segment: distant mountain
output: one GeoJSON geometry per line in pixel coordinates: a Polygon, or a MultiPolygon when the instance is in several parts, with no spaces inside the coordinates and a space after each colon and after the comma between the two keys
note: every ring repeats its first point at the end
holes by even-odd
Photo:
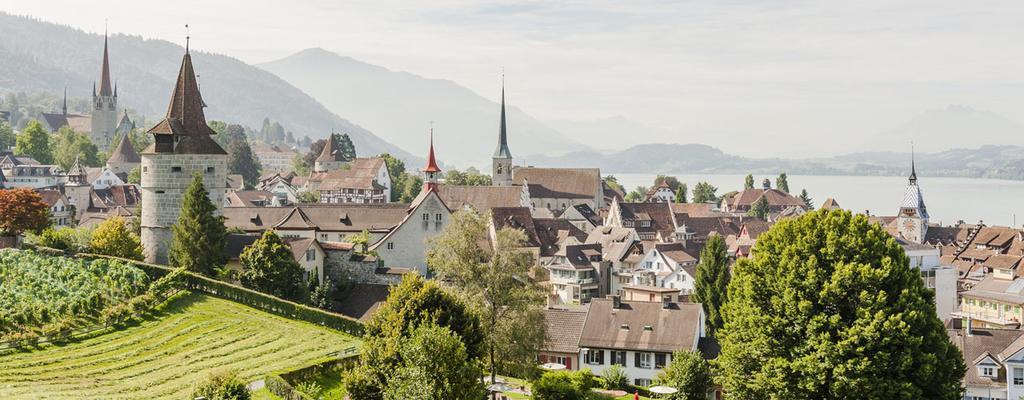
{"type": "MultiPolygon", "coordinates": [[[[901,176],[907,174],[911,156],[909,152],[872,152],[856,153],[828,158],[802,159],[782,159],[776,158],[756,159],[730,155],[710,146],[694,144],[645,144],[631,147],[622,151],[606,154],[594,151],[575,152],[556,157],[542,156],[527,157],[524,161],[529,165],[556,167],[599,167],[604,172],[633,173],[742,174],[748,173],[763,174],[773,174],[783,172],[795,175],[860,175],[901,176]]],[[[923,176],[946,176],[992,178],[1024,180],[1024,146],[983,146],[975,149],[957,149],[934,153],[917,153],[916,158],[918,173],[923,176]]]]}
{"type": "Polygon", "coordinates": [[[648,126],[621,116],[610,117],[590,120],[551,120],[545,121],[548,125],[569,137],[588,143],[597,148],[608,149],[618,149],[623,137],[631,137],[638,138],[663,137],[668,136],[666,132],[660,129],[648,126]]]}
{"type": "Polygon", "coordinates": [[[959,105],[950,105],[944,108],[927,110],[895,128],[880,134],[872,140],[879,148],[907,148],[912,140],[917,149],[924,152],[936,152],[959,148],[972,148],[985,145],[1007,145],[1024,146],[1024,125],[992,112],[959,105]]]}
{"type": "MultiPolygon", "coordinates": [[[[358,121],[385,140],[399,144],[413,153],[426,151],[428,138],[427,131],[429,121],[435,121],[435,143],[439,158],[450,164],[464,166],[488,164],[496,146],[499,115],[499,104],[449,80],[425,78],[408,72],[394,71],[317,48],[311,48],[279,60],[257,65],[284,79],[314,97],[333,111],[358,121]]],[[[509,106],[507,110],[510,148],[514,156],[542,153],[548,154],[585,149],[584,145],[554,130],[515,107],[509,106]]],[[[508,102],[514,104],[515,88],[507,93],[508,102]]],[[[494,99],[498,98],[499,87],[494,87],[494,99]]]]}
{"type": "MultiPolygon", "coordinates": [[[[232,57],[201,52],[202,42],[194,39],[192,51],[193,64],[198,75],[204,100],[209,106],[206,110],[207,118],[260,127],[265,116],[279,122],[298,137],[307,135],[314,139],[326,137],[332,129],[350,134],[359,154],[367,155],[388,152],[418,165],[423,159],[382,140],[369,131],[333,113],[305,93],[265,70],[248,65],[232,57]]],[[[0,13],[0,91],[16,91],[61,93],[66,85],[70,97],[86,98],[91,96],[93,82],[99,79],[103,37],[72,28],[28,18],[0,13]]],[[[144,115],[149,123],[157,122],[165,113],[184,49],[176,44],[161,40],[148,40],[137,36],[113,35],[108,39],[112,78],[117,82],[120,106],[131,108],[144,115]]]]}

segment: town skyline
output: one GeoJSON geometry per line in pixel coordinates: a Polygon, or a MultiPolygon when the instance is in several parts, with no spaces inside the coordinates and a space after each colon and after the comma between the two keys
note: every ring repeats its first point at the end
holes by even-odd
{"type": "Polygon", "coordinates": [[[931,7],[865,5],[833,7],[780,3],[752,5],[692,3],[686,6],[634,7],[626,10],[604,4],[529,4],[517,6],[452,2],[422,6],[370,7],[357,3],[335,8],[308,2],[280,16],[268,2],[250,5],[245,17],[228,12],[231,4],[212,3],[201,16],[188,11],[194,7],[111,3],[107,8],[70,3],[57,7],[5,2],[3,9],[9,13],[32,15],[94,33],[102,33],[105,19],[112,34],[123,33],[184,43],[184,23],[190,24],[196,50],[225,54],[254,64],[275,60],[314,46],[365,62],[426,77],[451,80],[496,102],[502,66],[510,88],[508,103],[563,131],[567,121],[589,123],[620,117],[634,127],[638,140],[645,143],[701,143],[727,149],[739,155],[792,157],[805,154],[804,148],[789,144],[829,135],[830,141],[815,146],[822,155],[841,154],[869,142],[903,147],[908,141],[885,135],[920,114],[956,105],[1018,121],[1023,109],[1018,73],[1024,63],[1011,49],[1020,7],[949,6],[941,3],[931,7]]]}

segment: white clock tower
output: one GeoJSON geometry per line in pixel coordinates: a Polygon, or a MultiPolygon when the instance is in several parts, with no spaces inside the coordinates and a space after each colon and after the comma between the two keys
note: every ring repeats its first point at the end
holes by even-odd
{"type": "Polygon", "coordinates": [[[913,158],[912,156],[912,166],[904,198],[897,217],[898,231],[900,235],[903,239],[917,243],[923,243],[927,232],[929,217],[920,188],[917,182],[916,171],[913,158]]]}

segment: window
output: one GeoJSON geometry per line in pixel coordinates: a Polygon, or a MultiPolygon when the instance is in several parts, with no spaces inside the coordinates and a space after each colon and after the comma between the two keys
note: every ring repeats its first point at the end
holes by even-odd
{"type": "Polygon", "coordinates": [[[1024,386],[1024,368],[1016,367],[1013,370],[1013,386],[1024,386]]]}
{"type": "Polygon", "coordinates": [[[665,353],[656,353],[655,356],[655,366],[653,366],[657,369],[661,369],[664,368],[666,364],[667,354],[665,353]]]}
{"type": "Polygon", "coordinates": [[[175,166],[171,168],[172,173],[173,172],[182,172],[182,167],[178,166],[175,166]]]}
{"type": "Polygon", "coordinates": [[[649,379],[645,379],[639,378],[634,380],[634,385],[639,386],[646,387],[651,385],[652,381],[649,379]]]}
{"type": "Polygon", "coordinates": [[[394,243],[392,242],[387,242],[386,244],[386,248],[389,250],[393,250],[394,248],[394,243]]]}
{"type": "Polygon", "coordinates": [[[626,351],[611,351],[611,364],[623,366],[627,365],[626,364],[626,351]]]}
{"type": "Polygon", "coordinates": [[[316,254],[315,249],[308,249],[306,253],[306,261],[315,261],[316,259],[316,254]]]}
{"type": "Polygon", "coordinates": [[[211,166],[206,168],[206,173],[214,173],[215,169],[215,168],[211,166]]]}
{"type": "Polygon", "coordinates": [[[592,350],[587,350],[586,357],[586,363],[593,365],[604,365],[604,350],[596,350],[590,349],[592,350]]]}
{"type": "Polygon", "coordinates": [[[980,367],[980,375],[986,377],[994,377],[995,375],[995,371],[994,367],[982,366],[984,367],[980,367]]]}
{"type": "Polygon", "coordinates": [[[438,221],[442,221],[442,215],[441,213],[437,213],[435,216],[435,220],[438,221]]]}
{"type": "Polygon", "coordinates": [[[423,213],[422,216],[423,221],[429,221],[429,213],[423,213]]]}
{"type": "Polygon", "coordinates": [[[639,353],[635,353],[634,364],[635,368],[647,369],[651,369],[653,365],[653,353],[637,352],[639,353]]]}

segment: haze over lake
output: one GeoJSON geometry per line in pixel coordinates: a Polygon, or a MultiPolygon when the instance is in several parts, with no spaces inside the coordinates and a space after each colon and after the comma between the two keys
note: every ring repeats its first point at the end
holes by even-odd
{"type": "MultiPolygon", "coordinates": [[[[919,182],[932,222],[947,225],[960,220],[970,223],[976,223],[980,220],[989,225],[1017,226],[1024,221],[1024,181],[1014,181],[990,179],[937,177],[919,176],[919,182]],[[1014,213],[1021,217],[1014,223],[1014,213]]],[[[834,197],[844,209],[862,212],[869,209],[872,215],[895,215],[903,198],[907,177],[851,176],[825,176],[789,175],[788,179],[790,190],[797,195],[801,189],[807,189],[816,209],[827,197],[834,197]]],[[[745,175],[713,175],[667,174],[675,176],[689,187],[688,197],[692,198],[692,189],[697,182],[706,181],[718,188],[717,195],[742,189],[745,175]]],[[[656,175],[606,172],[602,171],[603,175],[614,175],[628,192],[639,185],[650,187],[656,175]]],[[[755,185],[759,186],[764,178],[770,178],[774,188],[775,176],[755,175],[755,185]]]]}

